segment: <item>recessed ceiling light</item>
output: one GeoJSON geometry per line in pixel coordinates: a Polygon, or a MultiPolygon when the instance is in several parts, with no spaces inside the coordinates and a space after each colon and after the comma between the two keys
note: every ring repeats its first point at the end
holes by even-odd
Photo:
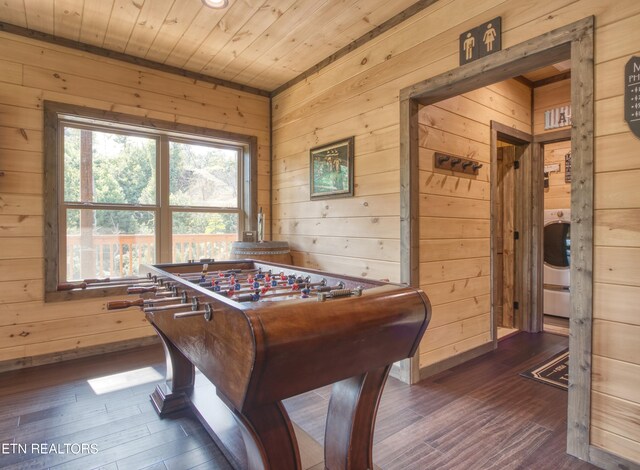
{"type": "Polygon", "coordinates": [[[224,8],[228,6],[228,0],[202,0],[203,4],[208,7],[218,9],[224,8]]]}

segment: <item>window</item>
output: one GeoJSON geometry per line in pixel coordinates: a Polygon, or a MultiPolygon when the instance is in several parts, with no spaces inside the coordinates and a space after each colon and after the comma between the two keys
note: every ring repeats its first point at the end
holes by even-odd
{"type": "MultiPolygon", "coordinates": [[[[45,238],[46,290],[48,301],[70,293],[57,292],[60,283],[91,279],[136,277],[142,264],[165,262],[185,262],[192,259],[224,259],[229,257],[232,242],[238,240],[240,232],[254,228],[256,138],[124,115],[45,102],[46,172],[45,176],[46,234],[45,238]]],[[[73,293],[83,296],[105,295],[99,288],[73,293]]]]}

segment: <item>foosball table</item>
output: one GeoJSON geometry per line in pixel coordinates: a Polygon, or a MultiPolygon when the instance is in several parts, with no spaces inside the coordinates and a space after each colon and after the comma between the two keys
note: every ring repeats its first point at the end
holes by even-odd
{"type": "Polygon", "coordinates": [[[234,468],[282,470],[320,469],[343,470],[373,469],[372,448],[376,412],[385,382],[393,363],[414,356],[430,318],[430,303],[422,291],[404,286],[252,260],[147,265],[147,277],[132,283],[128,290],[140,298],[108,302],[108,309],[141,307],[162,341],[167,359],[167,380],[152,393],[151,400],[160,416],[190,406],[234,468]],[[333,383],[327,418],[324,450],[290,420],[281,400],[333,383]]]}

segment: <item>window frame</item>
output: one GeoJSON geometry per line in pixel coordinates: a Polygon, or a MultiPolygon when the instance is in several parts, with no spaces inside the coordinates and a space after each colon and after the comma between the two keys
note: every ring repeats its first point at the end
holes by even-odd
{"type": "Polygon", "coordinates": [[[62,279],[62,273],[66,273],[66,242],[66,219],[62,221],[67,209],[102,209],[147,210],[155,213],[156,237],[156,262],[171,262],[172,253],[171,246],[172,218],[174,212],[227,212],[238,213],[238,229],[239,235],[245,230],[255,230],[257,223],[257,162],[258,152],[257,137],[202,127],[51,101],[44,101],[44,108],[44,230],[45,302],[64,300],[94,298],[126,293],[126,287],[89,288],[81,290],[58,291],[58,285],[66,280],[62,279]],[[155,138],[157,143],[156,156],[156,201],[154,205],[142,204],[134,205],[110,203],[68,203],[64,201],[64,168],[63,127],[73,127],[90,130],[155,138]],[[237,150],[239,154],[238,183],[238,207],[174,206],[169,205],[169,145],[170,141],[198,145],[212,145],[237,150]]]}

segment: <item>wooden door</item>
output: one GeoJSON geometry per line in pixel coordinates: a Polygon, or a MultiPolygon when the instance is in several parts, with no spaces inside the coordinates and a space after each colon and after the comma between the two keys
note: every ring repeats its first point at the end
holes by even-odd
{"type": "Polygon", "coordinates": [[[540,198],[535,195],[542,192],[542,172],[537,161],[533,158],[531,144],[514,146],[515,156],[514,165],[516,169],[514,173],[515,196],[515,222],[514,263],[515,267],[514,298],[516,312],[515,317],[515,327],[523,331],[532,332],[540,331],[535,314],[539,301],[536,296],[538,295],[538,281],[541,265],[537,254],[540,248],[542,234],[537,232],[537,216],[542,214],[539,205],[540,198]]]}
{"type": "Polygon", "coordinates": [[[496,263],[495,267],[496,285],[495,308],[497,327],[516,328],[516,321],[514,309],[515,293],[515,241],[514,237],[516,212],[516,178],[515,174],[516,146],[500,142],[501,146],[497,148],[497,177],[496,224],[494,228],[496,232],[496,263]]]}

